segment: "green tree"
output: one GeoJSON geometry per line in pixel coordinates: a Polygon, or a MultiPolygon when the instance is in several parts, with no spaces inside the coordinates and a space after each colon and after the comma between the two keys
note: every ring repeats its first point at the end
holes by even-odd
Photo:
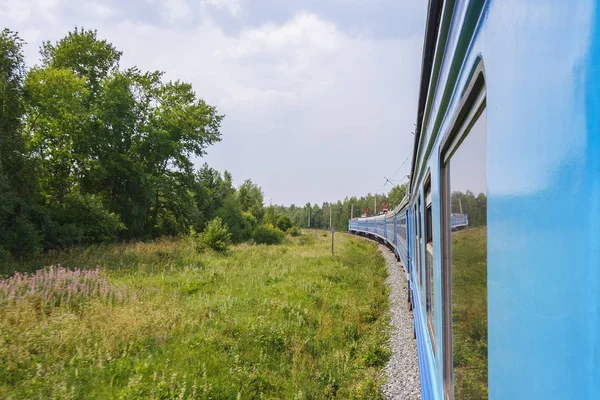
{"type": "Polygon", "coordinates": [[[256,223],[256,220],[252,221],[254,217],[250,214],[242,211],[239,200],[236,195],[229,195],[224,199],[222,207],[218,210],[217,215],[227,224],[232,235],[233,242],[238,243],[245,241],[251,238],[253,227],[256,223]],[[245,213],[251,216],[250,219],[245,213]]]}
{"type": "Polygon", "coordinates": [[[231,243],[231,235],[226,224],[223,224],[222,220],[218,217],[217,217],[210,222],[209,222],[206,228],[201,235],[201,241],[203,245],[215,251],[222,252],[227,251],[231,243]]]}
{"type": "Polygon", "coordinates": [[[238,188],[240,203],[243,211],[249,212],[254,215],[257,220],[262,220],[265,211],[263,203],[264,197],[261,188],[248,179],[238,188]]]}
{"type": "Polygon", "coordinates": [[[21,120],[23,113],[23,94],[22,87],[25,74],[25,67],[22,49],[24,43],[16,33],[4,29],[0,34],[0,174],[9,181],[12,187],[18,189],[25,184],[19,175],[23,171],[25,160],[25,142],[21,130],[21,120]]]}
{"type": "Polygon", "coordinates": [[[398,186],[394,186],[391,190],[388,195],[389,201],[389,208],[390,210],[394,208],[400,204],[406,195],[407,191],[406,190],[406,185],[402,185],[398,186]]]}
{"type": "Polygon", "coordinates": [[[86,78],[87,84],[91,92],[91,95],[95,95],[100,89],[102,81],[112,72],[117,71],[122,53],[105,40],[98,40],[96,31],[75,28],[75,31],[70,32],[63,38],[54,44],[49,41],[43,43],[41,49],[42,66],[47,67],[61,69],[69,69],[76,73],[79,77],[86,78]]]}
{"type": "Polygon", "coordinates": [[[276,227],[281,230],[285,232],[293,226],[291,219],[287,216],[287,215],[283,214],[277,218],[276,227]]]}
{"type": "Polygon", "coordinates": [[[22,117],[24,112],[23,85],[26,71],[23,54],[23,42],[16,33],[5,28],[0,34],[0,254],[8,252],[19,258],[37,252],[41,245],[42,238],[32,220],[30,213],[33,200],[35,185],[35,176],[28,155],[25,138],[22,132],[22,117]]]}
{"type": "Polygon", "coordinates": [[[38,171],[44,194],[48,198],[59,201],[76,186],[79,178],[84,173],[89,155],[81,151],[79,144],[84,136],[90,133],[85,131],[85,125],[87,118],[87,114],[84,102],[87,96],[86,81],[68,69],[45,68],[31,70],[26,79],[24,86],[27,101],[26,108],[26,133],[29,138],[29,145],[36,158],[39,167],[38,171]]]}

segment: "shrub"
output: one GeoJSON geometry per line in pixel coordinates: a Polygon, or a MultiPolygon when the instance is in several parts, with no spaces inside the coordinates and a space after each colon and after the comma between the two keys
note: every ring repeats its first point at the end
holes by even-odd
{"type": "Polygon", "coordinates": [[[85,195],[77,193],[72,193],[65,196],[60,204],[34,206],[31,211],[33,221],[39,228],[43,236],[45,248],[57,248],[96,243],[104,243],[114,241],[119,231],[125,229],[124,224],[120,221],[120,217],[114,213],[110,212],[103,206],[100,197],[93,195],[85,195]]]}
{"type": "Polygon", "coordinates": [[[242,211],[239,201],[235,196],[228,196],[224,201],[223,206],[217,211],[217,216],[221,218],[223,223],[226,224],[231,234],[232,242],[235,243],[240,243],[249,240],[252,236],[253,229],[256,224],[256,218],[251,213],[242,211]]]}
{"type": "Polygon", "coordinates": [[[217,252],[222,252],[227,251],[232,242],[232,236],[227,225],[223,223],[220,217],[217,217],[209,222],[201,235],[201,243],[205,246],[217,252]]]}
{"type": "Polygon", "coordinates": [[[285,232],[293,226],[291,219],[286,215],[281,215],[277,218],[276,227],[279,229],[285,232]]]}
{"type": "Polygon", "coordinates": [[[287,233],[291,235],[292,236],[296,237],[301,235],[301,231],[297,226],[293,226],[287,230],[287,233]]]}
{"type": "Polygon", "coordinates": [[[244,240],[248,240],[252,238],[253,232],[256,227],[258,224],[257,219],[249,212],[242,212],[242,216],[244,221],[244,240]]]}
{"type": "Polygon", "coordinates": [[[255,229],[253,238],[256,243],[263,244],[279,244],[283,241],[284,237],[284,233],[279,229],[269,224],[267,225],[261,225],[255,229]]]}

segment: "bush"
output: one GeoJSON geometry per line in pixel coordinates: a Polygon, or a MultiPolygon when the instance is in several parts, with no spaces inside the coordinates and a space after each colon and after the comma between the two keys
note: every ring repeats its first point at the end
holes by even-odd
{"type": "Polygon", "coordinates": [[[287,215],[281,215],[277,218],[276,227],[279,229],[284,232],[291,228],[293,225],[292,221],[290,219],[287,215]]]}
{"type": "Polygon", "coordinates": [[[280,244],[283,240],[285,235],[281,230],[269,224],[260,226],[255,229],[253,238],[256,243],[263,244],[280,244]]]}
{"type": "Polygon", "coordinates": [[[27,204],[21,199],[17,195],[4,177],[0,175],[0,258],[8,258],[8,253],[17,258],[34,255],[41,250],[41,242],[42,238],[36,227],[31,221],[27,213],[28,209],[27,204]]]}
{"type": "Polygon", "coordinates": [[[33,256],[41,250],[41,236],[34,226],[25,215],[21,215],[16,217],[16,218],[10,232],[12,234],[11,247],[9,247],[10,252],[17,258],[33,256]]]}
{"type": "Polygon", "coordinates": [[[227,226],[231,235],[233,243],[240,243],[249,240],[252,236],[253,229],[256,224],[256,219],[252,214],[242,211],[239,201],[235,196],[228,196],[224,201],[222,207],[218,210],[217,214],[227,226]]]}
{"type": "Polygon", "coordinates": [[[41,204],[32,206],[29,211],[32,221],[38,228],[43,238],[44,248],[48,249],[69,247],[77,245],[83,245],[95,243],[105,243],[114,241],[119,231],[126,229],[117,214],[110,212],[104,207],[99,197],[94,195],[85,195],[77,193],[72,193],[65,196],[60,204],[48,205],[41,204]]]}
{"type": "Polygon", "coordinates": [[[227,225],[222,222],[221,218],[217,217],[209,222],[201,235],[201,244],[215,251],[220,252],[227,251],[232,242],[232,236],[228,229],[227,225]]]}
{"type": "Polygon", "coordinates": [[[301,231],[297,226],[293,226],[287,230],[287,233],[291,235],[292,236],[296,237],[301,235],[301,231]]]}
{"type": "Polygon", "coordinates": [[[248,240],[252,238],[254,229],[255,229],[258,224],[257,219],[249,212],[242,212],[242,216],[244,221],[244,240],[248,240]]]}

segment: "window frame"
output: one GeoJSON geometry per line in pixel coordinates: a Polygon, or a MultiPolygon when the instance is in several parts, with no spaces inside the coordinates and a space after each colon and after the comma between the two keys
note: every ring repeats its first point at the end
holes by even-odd
{"type": "Polygon", "coordinates": [[[418,203],[415,203],[414,208],[414,228],[415,226],[414,233],[414,248],[415,258],[414,262],[415,268],[414,274],[415,280],[415,286],[419,287],[420,291],[420,265],[419,242],[419,238],[418,234],[419,230],[418,207],[418,203]]]}
{"type": "Polygon", "coordinates": [[[419,284],[421,299],[421,305],[425,309],[426,299],[424,276],[424,263],[423,240],[423,228],[422,197],[420,193],[417,202],[417,249],[419,260],[418,265],[419,277],[419,284]]]}
{"type": "Polygon", "coordinates": [[[439,164],[440,168],[440,205],[441,217],[440,226],[441,236],[440,240],[442,260],[442,335],[443,385],[444,399],[454,400],[454,392],[452,310],[452,248],[450,174],[449,162],[467,136],[487,105],[487,90],[485,82],[485,74],[483,60],[479,59],[475,67],[459,108],[459,112],[455,117],[451,125],[452,127],[442,141],[439,164]]]}
{"type": "Polygon", "coordinates": [[[431,174],[428,173],[424,186],[425,201],[423,205],[424,209],[424,218],[423,222],[424,226],[424,251],[425,299],[426,320],[432,346],[433,351],[435,352],[436,345],[434,323],[435,312],[434,303],[434,256],[435,248],[433,242],[433,222],[432,193],[431,174]],[[429,256],[429,247],[431,244],[431,259],[429,256]]]}

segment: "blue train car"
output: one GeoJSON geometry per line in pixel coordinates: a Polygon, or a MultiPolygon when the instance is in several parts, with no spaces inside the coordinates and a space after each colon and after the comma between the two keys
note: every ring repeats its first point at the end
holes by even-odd
{"type": "Polygon", "coordinates": [[[452,213],[450,217],[450,221],[451,229],[462,229],[468,227],[468,217],[466,214],[456,213],[452,213]]]}
{"type": "Polygon", "coordinates": [[[355,218],[349,220],[349,231],[354,234],[358,234],[372,238],[377,240],[391,248],[394,252],[398,260],[402,262],[405,267],[408,266],[407,235],[407,210],[408,198],[405,198],[403,202],[393,210],[381,215],[369,217],[355,218]]]}
{"type": "MultiPolygon", "coordinates": [[[[522,0],[518,1],[430,0],[422,62],[419,102],[411,171],[409,202],[403,206],[406,220],[403,260],[410,274],[410,286],[418,348],[423,399],[600,399],[599,271],[600,267],[600,106],[600,2],[589,0],[570,2],[522,0]],[[458,219],[451,216],[465,213],[469,229],[456,231],[458,219]]],[[[356,232],[371,232],[399,249],[398,236],[368,230],[377,223],[370,218],[352,222],[356,232]]]]}

